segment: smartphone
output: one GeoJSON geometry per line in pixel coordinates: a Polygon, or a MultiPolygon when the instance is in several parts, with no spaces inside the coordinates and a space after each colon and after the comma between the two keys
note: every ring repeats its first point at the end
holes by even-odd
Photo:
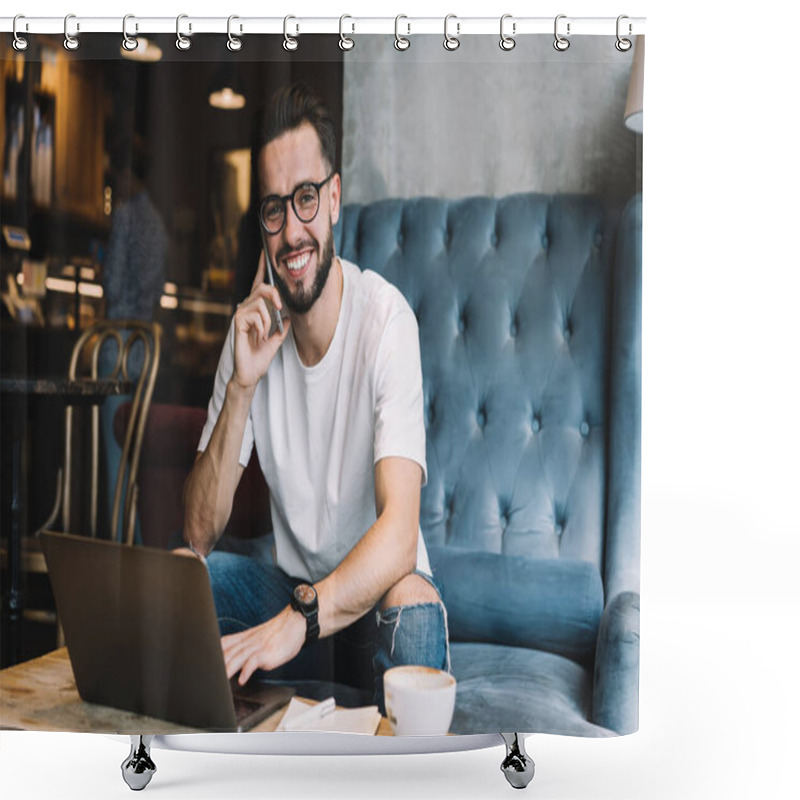
{"type": "MultiPolygon", "coordinates": [[[[275,286],[270,258],[268,252],[264,232],[261,225],[259,225],[259,229],[261,237],[263,251],[265,257],[266,267],[269,284],[274,287],[275,286]]],[[[284,327],[280,311],[279,309],[273,307],[274,315],[278,330],[282,335],[284,332],[284,327]]]]}

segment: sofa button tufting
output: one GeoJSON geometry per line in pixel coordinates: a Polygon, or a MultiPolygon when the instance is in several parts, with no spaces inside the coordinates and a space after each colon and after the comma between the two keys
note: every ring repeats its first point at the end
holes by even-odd
{"type": "Polygon", "coordinates": [[[479,410],[476,419],[479,428],[484,428],[486,423],[486,415],[484,410],[479,410]]]}
{"type": "Polygon", "coordinates": [[[457,325],[458,331],[461,335],[464,333],[466,326],[466,322],[465,317],[463,314],[459,316],[457,325]]]}
{"type": "Polygon", "coordinates": [[[565,340],[569,341],[572,335],[572,330],[571,326],[568,322],[563,331],[563,336],[565,340]]]}
{"type": "Polygon", "coordinates": [[[398,247],[402,247],[403,245],[404,238],[402,232],[400,232],[397,237],[397,241],[398,247]]]}
{"type": "Polygon", "coordinates": [[[562,523],[557,523],[555,526],[554,531],[556,535],[560,537],[563,533],[564,529],[564,527],[562,523]]]}
{"type": "Polygon", "coordinates": [[[509,524],[509,517],[507,512],[504,512],[500,518],[500,523],[503,530],[507,528],[509,524]]]}
{"type": "Polygon", "coordinates": [[[539,432],[541,428],[541,421],[538,415],[533,418],[531,426],[534,432],[539,432]]]}
{"type": "Polygon", "coordinates": [[[541,244],[543,249],[547,250],[549,246],[549,237],[545,234],[544,233],[541,240],[541,244]]]}
{"type": "Polygon", "coordinates": [[[516,322],[512,322],[509,331],[511,337],[514,338],[517,336],[518,330],[516,322]]]}
{"type": "Polygon", "coordinates": [[[498,243],[498,237],[496,233],[497,232],[493,232],[490,239],[491,244],[493,248],[496,248],[498,243]]]}
{"type": "Polygon", "coordinates": [[[590,427],[587,421],[583,421],[580,426],[580,434],[584,437],[588,436],[590,429],[590,427]]]}

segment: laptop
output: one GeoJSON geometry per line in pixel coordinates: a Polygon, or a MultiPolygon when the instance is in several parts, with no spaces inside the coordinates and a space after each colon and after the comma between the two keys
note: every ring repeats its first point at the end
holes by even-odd
{"type": "Polygon", "coordinates": [[[78,691],[83,700],[210,731],[246,731],[290,701],[294,688],[250,681],[244,688],[227,678],[219,631],[207,569],[200,561],[159,550],[64,534],[42,533],[40,537],[78,691]]]}

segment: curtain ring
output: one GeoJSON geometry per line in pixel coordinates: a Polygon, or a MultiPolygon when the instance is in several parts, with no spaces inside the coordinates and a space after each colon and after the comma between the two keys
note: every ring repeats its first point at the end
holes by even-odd
{"type": "MultiPolygon", "coordinates": [[[[502,50],[507,51],[514,49],[516,42],[514,38],[505,34],[504,29],[505,20],[513,17],[511,14],[505,14],[501,16],[500,25],[500,40],[499,45],[502,50]]],[[[516,34],[516,23],[512,21],[512,33],[516,34]]]]}
{"type": "MultiPolygon", "coordinates": [[[[68,24],[70,19],[76,18],[76,14],[69,14],[65,16],[64,25],[64,36],[65,36],[63,44],[64,48],[69,51],[73,51],[77,50],[80,44],[78,38],[70,35],[68,31],[68,24]]],[[[76,31],[80,31],[79,23],[76,23],[76,31]]]]}
{"type": "MultiPolygon", "coordinates": [[[[18,20],[27,18],[25,16],[20,14],[15,16],[13,20],[13,48],[18,51],[26,51],[29,45],[29,41],[26,38],[19,36],[17,29],[18,20]]],[[[28,31],[28,24],[25,22],[25,30],[28,31]]]]}
{"type": "MultiPolygon", "coordinates": [[[[233,20],[239,19],[239,17],[235,15],[231,15],[228,19],[227,26],[228,41],[226,47],[232,52],[238,52],[242,47],[242,40],[239,38],[232,35],[231,30],[231,24],[233,20]]],[[[240,25],[240,33],[242,29],[240,25]]]]}
{"type": "MultiPolygon", "coordinates": [[[[555,39],[553,44],[554,48],[560,52],[562,52],[568,49],[570,45],[569,39],[560,35],[558,31],[558,24],[560,19],[565,19],[568,17],[563,14],[556,15],[554,26],[554,31],[555,39]]],[[[570,33],[570,23],[567,21],[567,37],[570,33]]]]}
{"type": "MultiPolygon", "coordinates": [[[[287,31],[288,21],[297,19],[291,15],[287,15],[284,19],[284,27],[283,25],[284,39],[283,46],[286,51],[295,51],[298,47],[298,42],[297,38],[289,36],[287,31]]],[[[297,31],[299,31],[299,26],[297,26],[297,31]]]]}
{"type": "MultiPolygon", "coordinates": [[[[178,14],[176,21],[176,46],[179,50],[184,51],[190,49],[192,43],[190,39],[182,34],[180,30],[181,19],[188,18],[188,14],[178,14]]],[[[190,21],[189,26],[189,30],[191,34],[192,27],[190,21]]]]}
{"type": "MultiPolygon", "coordinates": [[[[395,38],[394,47],[399,51],[406,51],[410,46],[410,39],[399,36],[399,21],[402,19],[407,19],[407,16],[401,14],[396,17],[395,22],[395,38]]],[[[408,24],[408,34],[410,34],[410,24],[408,24]]]]}
{"type": "MultiPolygon", "coordinates": [[[[631,48],[632,44],[630,39],[621,37],[620,32],[620,24],[623,19],[628,19],[627,15],[621,15],[617,18],[616,31],[616,36],[617,40],[615,44],[616,49],[621,52],[626,52],[631,48]]],[[[628,33],[631,34],[632,28],[631,24],[628,22],[628,33]]]]}
{"type": "Polygon", "coordinates": [[[458,37],[460,33],[460,22],[457,22],[456,27],[456,35],[453,36],[448,33],[448,23],[450,19],[457,19],[456,14],[449,14],[445,16],[444,27],[444,39],[443,44],[444,48],[451,52],[456,50],[460,45],[460,41],[458,37]]]}
{"type": "MultiPolygon", "coordinates": [[[[124,16],[123,20],[122,31],[123,36],[122,45],[123,49],[129,52],[136,50],[138,46],[138,39],[134,37],[130,37],[127,32],[127,21],[130,19],[135,19],[134,15],[129,14],[124,16]]],[[[138,22],[135,26],[135,28],[138,34],[138,22]]]]}
{"type": "MultiPolygon", "coordinates": [[[[342,51],[348,51],[354,48],[355,43],[353,39],[344,35],[343,30],[343,24],[345,19],[352,19],[351,15],[345,14],[340,17],[339,26],[339,33],[340,37],[339,46],[342,51]]],[[[351,32],[354,32],[355,28],[355,24],[353,23],[351,32]]]]}

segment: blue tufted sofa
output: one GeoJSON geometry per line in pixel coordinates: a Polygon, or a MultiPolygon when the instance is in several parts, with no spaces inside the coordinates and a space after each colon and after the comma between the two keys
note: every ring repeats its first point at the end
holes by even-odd
{"type": "MultiPolygon", "coordinates": [[[[453,733],[542,732],[595,736],[634,732],[638,723],[640,482],[641,200],[637,195],[622,211],[590,197],[523,194],[501,198],[387,200],[364,206],[346,206],[334,233],[338,253],[360,265],[380,272],[404,293],[419,322],[427,438],[428,485],[422,491],[421,526],[448,613],[453,671],[458,681],[453,733]]],[[[147,543],[163,546],[172,530],[181,544],[181,488],[205,420],[205,410],[153,405],[143,445],[139,507],[147,543]]],[[[270,559],[268,493],[254,453],[234,500],[234,516],[221,546],[270,559]]],[[[337,701],[349,706],[371,701],[349,687],[337,686],[337,701]]],[[[303,686],[303,693],[327,692],[329,687],[303,686]]]]}
{"type": "Polygon", "coordinates": [[[452,732],[521,731],[601,736],[634,732],[638,726],[640,478],[641,279],[641,197],[634,197],[622,211],[588,196],[521,194],[499,198],[389,200],[345,207],[335,233],[337,252],[362,267],[379,272],[402,291],[418,318],[422,358],[429,480],[422,493],[421,526],[448,611],[453,671],[459,684],[452,732]]]}

